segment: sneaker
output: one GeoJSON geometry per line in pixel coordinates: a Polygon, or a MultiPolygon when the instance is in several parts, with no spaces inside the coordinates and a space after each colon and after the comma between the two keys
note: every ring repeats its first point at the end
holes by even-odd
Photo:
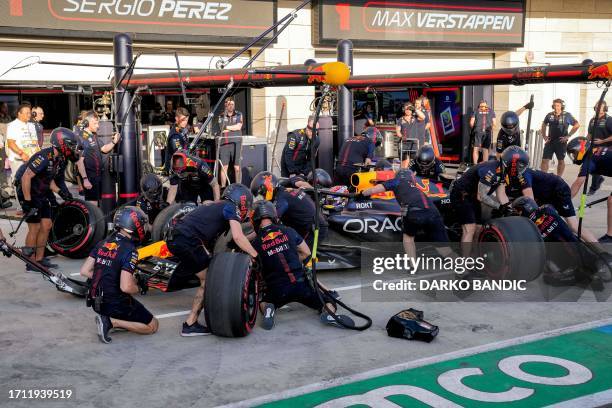
{"type": "Polygon", "coordinates": [[[35,267],[29,264],[26,264],[26,269],[25,267],[26,272],[33,272],[40,273],[40,271],[35,267]]]}
{"type": "Polygon", "coordinates": [[[611,236],[607,234],[604,235],[597,240],[601,243],[612,243],[612,236],[611,236]]]}
{"type": "Polygon", "coordinates": [[[341,295],[337,292],[339,291],[334,290],[330,290],[327,292],[329,296],[336,300],[341,300],[341,295]]]}
{"type": "Polygon", "coordinates": [[[46,257],[45,257],[40,261],[37,262],[48,268],[57,268],[58,266],[58,265],[53,263],[46,257]]]}
{"type": "Polygon", "coordinates": [[[275,307],[274,305],[270,303],[266,303],[265,307],[264,308],[263,315],[262,328],[266,330],[270,330],[274,327],[275,321],[275,307]]]}
{"type": "Polygon", "coordinates": [[[211,334],[210,329],[206,326],[200,324],[196,321],[193,325],[189,325],[185,322],[183,323],[182,330],[180,334],[183,338],[184,337],[202,336],[211,334]]]}
{"type": "Polygon", "coordinates": [[[337,327],[345,328],[345,326],[355,326],[354,321],[349,316],[343,315],[335,315],[343,324],[338,323],[326,310],[320,314],[320,319],[322,323],[330,325],[337,327]]]}
{"type": "Polygon", "coordinates": [[[107,316],[96,315],[95,319],[99,338],[102,343],[109,344],[113,341],[109,335],[109,330],[113,327],[110,318],[107,316]]]}

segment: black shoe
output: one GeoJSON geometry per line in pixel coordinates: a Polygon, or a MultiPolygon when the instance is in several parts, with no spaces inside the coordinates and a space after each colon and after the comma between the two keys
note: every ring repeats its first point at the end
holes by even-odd
{"type": "Polygon", "coordinates": [[[612,236],[611,236],[607,234],[604,235],[597,240],[601,243],[612,243],[612,236]]]}
{"type": "Polygon", "coordinates": [[[337,292],[339,291],[334,290],[330,290],[327,292],[329,296],[336,300],[341,300],[341,295],[337,292]]]}
{"type": "Polygon", "coordinates": [[[202,336],[212,334],[209,328],[205,326],[200,324],[196,321],[193,325],[189,325],[185,322],[183,323],[182,330],[180,334],[183,338],[184,337],[202,336]]]}
{"type": "Polygon", "coordinates": [[[110,318],[107,316],[96,315],[95,319],[97,326],[98,336],[101,342],[107,344],[111,344],[112,340],[109,334],[110,329],[113,327],[110,318]]]}
{"type": "Polygon", "coordinates": [[[265,307],[264,308],[263,315],[262,328],[266,330],[270,330],[274,327],[275,321],[275,307],[274,305],[270,303],[266,303],[265,307]]]}
{"type": "Polygon", "coordinates": [[[31,264],[26,264],[26,269],[25,267],[26,272],[33,272],[40,273],[40,272],[36,267],[29,265],[31,264]]]}
{"type": "Polygon", "coordinates": [[[53,263],[46,257],[39,261],[37,262],[48,268],[57,268],[58,266],[58,265],[53,263]]]}
{"type": "Polygon", "coordinates": [[[328,312],[325,311],[320,314],[320,319],[322,323],[330,325],[337,327],[345,328],[345,326],[354,327],[355,325],[354,321],[349,316],[343,315],[335,315],[342,324],[338,323],[328,312]]]}

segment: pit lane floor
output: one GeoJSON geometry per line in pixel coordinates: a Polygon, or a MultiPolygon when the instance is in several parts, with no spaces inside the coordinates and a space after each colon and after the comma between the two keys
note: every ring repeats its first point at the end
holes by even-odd
{"type": "MultiPolygon", "coordinates": [[[[277,312],[277,326],[270,332],[257,328],[245,339],[229,339],[213,337],[181,338],[179,332],[184,313],[191,304],[193,290],[164,294],[152,291],[140,300],[160,319],[160,331],[152,336],[140,336],[127,333],[114,333],[112,345],[99,344],[95,332],[94,315],[82,301],[57,291],[38,274],[25,272],[23,263],[15,259],[2,258],[0,269],[0,407],[59,406],[209,407],[237,402],[386,367],[444,355],[473,347],[489,347],[493,343],[612,317],[610,303],[594,303],[591,292],[585,292],[579,303],[385,303],[361,302],[360,277],[357,271],[323,273],[320,278],[332,288],[339,288],[344,300],[372,317],[374,325],[363,333],[322,326],[314,313],[297,304],[277,312]],[[425,311],[425,319],[440,327],[440,334],[431,344],[387,338],[385,325],[390,316],[408,305],[425,311]],[[55,401],[9,400],[8,389],[72,389],[75,393],[71,400],[55,401]]],[[[605,232],[605,204],[587,210],[586,226],[599,236],[605,232]]],[[[65,275],[77,274],[81,262],[57,257],[53,261],[58,263],[65,275]]],[[[612,356],[602,352],[601,360],[608,363],[602,369],[612,373],[612,356]]],[[[609,194],[610,186],[605,186],[592,200],[609,194]]],[[[7,220],[0,220],[0,226],[6,234],[11,229],[7,220]]],[[[553,351],[560,344],[554,342],[546,346],[553,351]]],[[[23,243],[25,228],[16,240],[23,243]]],[[[592,323],[593,327],[605,326],[605,322],[592,323]]]]}

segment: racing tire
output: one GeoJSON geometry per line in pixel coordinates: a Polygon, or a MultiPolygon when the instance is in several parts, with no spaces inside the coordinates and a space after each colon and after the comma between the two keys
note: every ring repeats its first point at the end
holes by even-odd
{"type": "Polygon", "coordinates": [[[251,332],[255,324],[258,311],[258,280],[252,266],[250,258],[247,254],[232,252],[225,252],[214,256],[208,269],[206,278],[204,307],[206,323],[213,334],[224,337],[245,337],[251,332]]]}
{"type": "Polygon", "coordinates": [[[154,220],[151,230],[151,238],[153,242],[165,240],[169,231],[173,228],[177,221],[192,211],[196,208],[196,204],[192,203],[174,203],[161,211],[154,220]]]}
{"type": "Polygon", "coordinates": [[[480,244],[479,249],[480,256],[486,256],[485,271],[489,278],[494,280],[507,279],[514,279],[532,281],[541,275],[544,269],[546,258],[546,249],[540,233],[535,224],[527,218],[518,216],[493,219],[483,227],[478,239],[480,244]],[[501,245],[493,245],[497,242],[501,245]]]}
{"type": "Polygon", "coordinates": [[[103,213],[98,207],[86,201],[78,199],[73,199],[64,202],[58,206],[54,216],[49,242],[51,249],[58,254],[69,258],[80,259],[87,257],[94,246],[105,238],[107,231],[107,224],[103,213]]]}

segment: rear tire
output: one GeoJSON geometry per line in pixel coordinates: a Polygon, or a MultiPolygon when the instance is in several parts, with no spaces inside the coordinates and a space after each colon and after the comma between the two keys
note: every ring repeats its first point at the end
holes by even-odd
{"type": "Polygon", "coordinates": [[[245,337],[250,333],[255,324],[258,311],[258,283],[248,255],[241,253],[226,252],[215,255],[208,269],[205,288],[205,318],[208,326],[213,334],[225,337],[245,337]]]}
{"type": "Polygon", "coordinates": [[[174,203],[163,210],[159,213],[152,224],[151,233],[151,237],[153,242],[161,241],[166,239],[168,233],[174,226],[178,220],[192,211],[197,207],[194,203],[174,203]]]}
{"type": "Polygon", "coordinates": [[[70,258],[79,259],[87,257],[92,248],[99,242],[105,238],[107,231],[106,221],[103,213],[98,207],[88,202],[77,199],[73,199],[64,202],[58,206],[57,211],[54,217],[53,225],[50,234],[50,246],[56,253],[70,258]]]}
{"type": "Polygon", "coordinates": [[[532,221],[524,217],[512,216],[491,220],[480,233],[478,241],[483,245],[479,245],[479,252],[481,256],[487,255],[485,265],[485,271],[490,278],[495,280],[506,279],[519,279],[529,281],[536,279],[543,271],[546,258],[545,246],[538,229],[532,221]]]}

